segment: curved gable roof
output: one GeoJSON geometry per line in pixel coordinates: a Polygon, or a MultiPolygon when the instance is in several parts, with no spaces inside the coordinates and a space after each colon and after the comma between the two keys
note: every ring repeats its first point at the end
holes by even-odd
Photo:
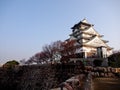
{"type": "Polygon", "coordinates": [[[95,36],[95,37],[90,40],[91,41],[86,42],[86,45],[91,45],[97,47],[103,46],[108,47],[109,47],[107,44],[102,41],[99,37],[95,36]]]}
{"type": "Polygon", "coordinates": [[[91,27],[85,30],[84,32],[92,34],[99,36],[101,35],[91,26],[91,27]]]}

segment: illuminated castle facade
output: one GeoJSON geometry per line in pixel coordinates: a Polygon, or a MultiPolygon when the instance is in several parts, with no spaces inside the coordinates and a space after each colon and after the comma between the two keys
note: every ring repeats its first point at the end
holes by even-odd
{"type": "Polygon", "coordinates": [[[78,53],[80,57],[85,58],[96,58],[94,57],[101,58],[106,58],[110,55],[112,54],[112,48],[110,46],[109,47],[107,43],[108,41],[102,39],[103,35],[101,35],[92,27],[95,25],[88,23],[89,22],[85,19],[83,19],[83,20],[76,24],[70,29],[72,29],[72,33],[70,34],[70,38],[67,40],[74,40],[76,41],[75,45],[79,48],[76,51],[77,55],[78,53]]]}

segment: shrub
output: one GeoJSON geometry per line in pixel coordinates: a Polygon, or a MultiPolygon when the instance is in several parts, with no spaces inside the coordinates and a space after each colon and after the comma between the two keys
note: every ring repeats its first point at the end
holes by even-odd
{"type": "Polygon", "coordinates": [[[13,68],[17,65],[19,65],[19,62],[15,61],[17,60],[14,60],[6,62],[3,66],[5,68],[13,68]]]}
{"type": "Polygon", "coordinates": [[[104,60],[99,59],[95,59],[93,62],[94,65],[97,66],[101,66],[103,61],[104,60]]]}

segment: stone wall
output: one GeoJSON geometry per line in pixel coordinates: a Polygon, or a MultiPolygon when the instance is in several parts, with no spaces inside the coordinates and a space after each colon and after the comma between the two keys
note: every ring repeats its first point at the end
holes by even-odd
{"type": "Polygon", "coordinates": [[[56,87],[58,82],[57,81],[56,77],[55,76],[55,69],[53,68],[49,65],[41,65],[43,66],[39,65],[41,66],[37,65],[34,65],[30,66],[23,66],[17,67],[13,69],[9,69],[1,68],[0,71],[0,90],[11,90],[9,89],[14,90],[49,90],[48,88],[56,87]]]}
{"type": "Polygon", "coordinates": [[[82,74],[84,74],[86,77],[90,71],[93,77],[115,77],[115,75],[114,68],[105,67],[107,68],[101,67],[95,67],[97,68],[91,67],[82,67],[78,64],[64,64],[50,65],[46,64],[48,65],[33,65],[21,66],[17,66],[14,68],[10,69],[4,68],[0,68],[0,90],[32,90],[50,90],[52,88],[60,87],[58,86],[63,82],[64,82],[71,77],[82,74]]]}
{"type": "Polygon", "coordinates": [[[69,65],[60,65],[62,64],[54,65],[50,65],[46,64],[48,65],[33,65],[21,66],[17,66],[14,68],[10,69],[4,68],[0,68],[0,90],[11,90],[9,89],[14,90],[48,90],[52,88],[58,87],[60,83],[65,81],[67,79],[71,77],[74,73],[74,68],[76,67],[72,66],[72,67],[69,65]]]}

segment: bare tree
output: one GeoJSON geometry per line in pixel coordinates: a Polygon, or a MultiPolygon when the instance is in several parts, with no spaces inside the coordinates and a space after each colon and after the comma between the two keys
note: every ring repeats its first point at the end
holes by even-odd
{"type": "Polygon", "coordinates": [[[62,42],[61,41],[57,41],[55,42],[54,42],[49,45],[44,46],[43,49],[43,53],[44,51],[46,58],[47,56],[48,61],[52,61],[53,54],[54,55],[56,52],[60,52],[62,48],[61,46],[62,42]]]}
{"type": "Polygon", "coordinates": [[[23,65],[25,65],[26,62],[25,59],[21,59],[23,60],[20,60],[20,64],[23,65]]]}
{"type": "Polygon", "coordinates": [[[68,60],[68,58],[73,57],[75,57],[75,54],[77,47],[75,44],[76,44],[76,41],[74,40],[70,40],[63,42],[59,40],[60,41],[56,41],[52,43],[49,45],[47,45],[43,46],[42,50],[43,49],[41,52],[37,53],[26,62],[27,63],[29,64],[34,63],[40,64],[45,63],[47,63],[53,60],[53,56],[57,53],[60,53],[63,60],[64,57],[64,60],[68,60]]]}
{"type": "Polygon", "coordinates": [[[47,63],[47,61],[48,57],[47,57],[45,52],[41,51],[43,52],[40,52],[36,54],[35,55],[36,60],[37,64],[47,63]]]}
{"type": "Polygon", "coordinates": [[[75,54],[77,47],[75,44],[77,42],[74,40],[68,40],[70,41],[66,41],[62,43],[63,50],[62,51],[63,55],[66,56],[67,56],[75,54]]]}
{"type": "Polygon", "coordinates": [[[64,62],[69,61],[70,58],[75,58],[76,56],[76,52],[77,48],[78,48],[76,44],[76,40],[68,40],[62,43],[62,49],[63,47],[62,51],[61,49],[62,57],[61,61],[63,62],[66,61],[64,62]]]}

